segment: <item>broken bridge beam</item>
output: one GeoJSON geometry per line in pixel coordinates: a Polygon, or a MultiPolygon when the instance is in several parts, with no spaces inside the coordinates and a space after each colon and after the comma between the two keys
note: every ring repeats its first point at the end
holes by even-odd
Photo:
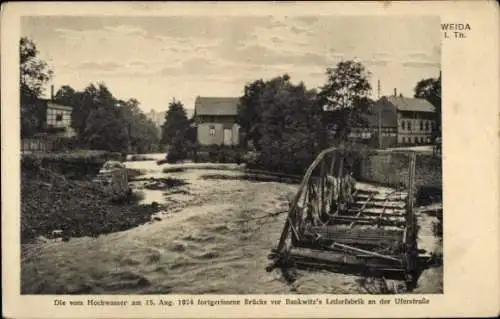
{"type": "MultiPolygon", "coordinates": [[[[344,251],[322,250],[313,249],[301,247],[295,247],[290,250],[289,255],[290,260],[295,264],[306,263],[313,265],[314,264],[334,264],[357,265],[371,268],[388,269],[395,269],[404,270],[404,269],[400,260],[396,258],[379,254],[375,254],[369,251],[359,252],[353,250],[351,254],[344,251]]],[[[343,249],[347,249],[344,246],[343,249]]]]}

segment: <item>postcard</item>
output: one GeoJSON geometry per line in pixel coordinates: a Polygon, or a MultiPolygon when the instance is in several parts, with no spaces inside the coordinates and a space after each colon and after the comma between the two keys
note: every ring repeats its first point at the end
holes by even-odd
{"type": "Polygon", "coordinates": [[[500,314],[499,231],[498,3],[492,1],[344,2],[61,2],[4,3],[2,13],[2,236],[4,316],[19,318],[136,318],[413,317],[492,316],[500,314]]]}

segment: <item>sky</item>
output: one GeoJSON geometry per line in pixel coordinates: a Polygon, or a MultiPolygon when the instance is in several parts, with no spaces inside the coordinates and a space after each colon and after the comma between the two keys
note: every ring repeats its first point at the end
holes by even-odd
{"type": "Polygon", "coordinates": [[[439,76],[441,58],[439,19],[431,16],[211,16],[40,16],[22,18],[22,34],[34,41],[40,52],[40,58],[46,61],[55,73],[51,83],[56,89],[65,84],[79,90],[91,83],[104,82],[115,96],[122,99],[135,98],[139,100],[144,111],[165,111],[172,98],[182,101],[187,109],[193,109],[196,96],[242,96],[245,84],[261,78],[267,79],[288,73],[294,83],[304,82],[308,88],[317,88],[326,82],[325,70],[343,60],[357,59],[371,72],[370,80],[373,90],[373,97],[377,99],[377,80],[380,84],[381,95],[393,94],[394,89],[406,96],[412,96],[415,85],[420,79],[439,76]]]}

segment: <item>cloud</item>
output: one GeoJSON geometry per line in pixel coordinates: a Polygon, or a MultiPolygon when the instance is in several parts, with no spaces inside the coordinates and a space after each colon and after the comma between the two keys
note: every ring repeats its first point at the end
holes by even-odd
{"type": "Polygon", "coordinates": [[[116,62],[106,62],[86,61],[88,62],[83,62],[76,65],[75,67],[76,69],[93,71],[97,70],[100,71],[113,71],[121,67],[122,67],[122,65],[116,62]]]}
{"type": "Polygon", "coordinates": [[[419,68],[440,67],[440,63],[439,62],[431,61],[407,61],[402,63],[403,67],[419,68]]]}
{"type": "Polygon", "coordinates": [[[147,33],[145,30],[139,27],[131,25],[120,25],[116,26],[106,26],[104,29],[112,32],[127,35],[146,35],[147,33]]]}
{"type": "Polygon", "coordinates": [[[305,34],[310,35],[313,33],[309,30],[304,28],[300,28],[296,26],[292,26],[290,29],[290,31],[296,34],[305,34]]]}
{"type": "Polygon", "coordinates": [[[223,52],[222,58],[230,61],[242,63],[269,65],[323,65],[328,63],[328,59],[322,55],[310,52],[296,52],[282,49],[281,47],[277,49],[272,49],[260,44],[253,44],[245,47],[223,52]]]}
{"type": "Polygon", "coordinates": [[[430,59],[430,56],[428,52],[420,51],[422,52],[411,52],[407,53],[407,55],[409,58],[424,59],[430,59]]]}
{"type": "Polygon", "coordinates": [[[272,42],[276,44],[280,44],[285,42],[285,40],[279,37],[275,36],[273,36],[272,38],[271,36],[271,40],[270,38],[271,42],[272,42]]]}
{"type": "Polygon", "coordinates": [[[286,24],[282,22],[282,21],[275,18],[274,18],[268,23],[267,27],[270,29],[282,28],[286,27],[286,24]]]}
{"type": "Polygon", "coordinates": [[[388,65],[389,61],[388,60],[378,59],[361,59],[362,64],[369,67],[370,66],[378,66],[376,67],[384,66],[388,65]]]}
{"type": "Polygon", "coordinates": [[[314,23],[318,21],[319,19],[318,17],[314,16],[300,16],[298,17],[294,17],[293,20],[296,20],[305,24],[309,25],[314,23]]]}

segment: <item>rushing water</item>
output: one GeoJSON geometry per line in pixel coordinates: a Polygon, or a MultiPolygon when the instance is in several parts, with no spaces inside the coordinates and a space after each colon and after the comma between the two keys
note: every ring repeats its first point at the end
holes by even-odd
{"type": "MultiPolygon", "coordinates": [[[[207,166],[203,169],[176,169],[183,166],[157,165],[155,160],[149,161],[126,162],[127,167],[142,170],[145,174],[142,181],[132,182],[132,187],[144,193],[143,203],[157,202],[168,207],[164,212],[156,216],[156,220],[129,230],[93,238],[74,238],[67,242],[40,243],[24,248],[31,253],[23,260],[22,275],[22,285],[24,293],[120,293],[196,293],[236,294],[243,293],[330,293],[334,294],[365,293],[376,289],[376,283],[369,289],[365,280],[356,276],[325,272],[301,272],[294,285],[289,285],[283,280],[279,270],[268,273],[264,270],[268,263],[267,254],[276,244],[285,221],[286,214],[267,217],[267,215],[287,209],[288,199],[297,191],[297,184],[241,178],[246,174],[240,171],[222,170],[216,166],[207,166]],[[165,190],[140,189],[148,178],[170,178],[185,181],[184,185],[165,190]],[[162,173],[165,168],[170,169],[169,173],[162,173]]],[[[423,281],[420,292],[440,292],[441,286],[423,281]]],[[[402,283],[394,289],[404,289],[402,283]]]]}

